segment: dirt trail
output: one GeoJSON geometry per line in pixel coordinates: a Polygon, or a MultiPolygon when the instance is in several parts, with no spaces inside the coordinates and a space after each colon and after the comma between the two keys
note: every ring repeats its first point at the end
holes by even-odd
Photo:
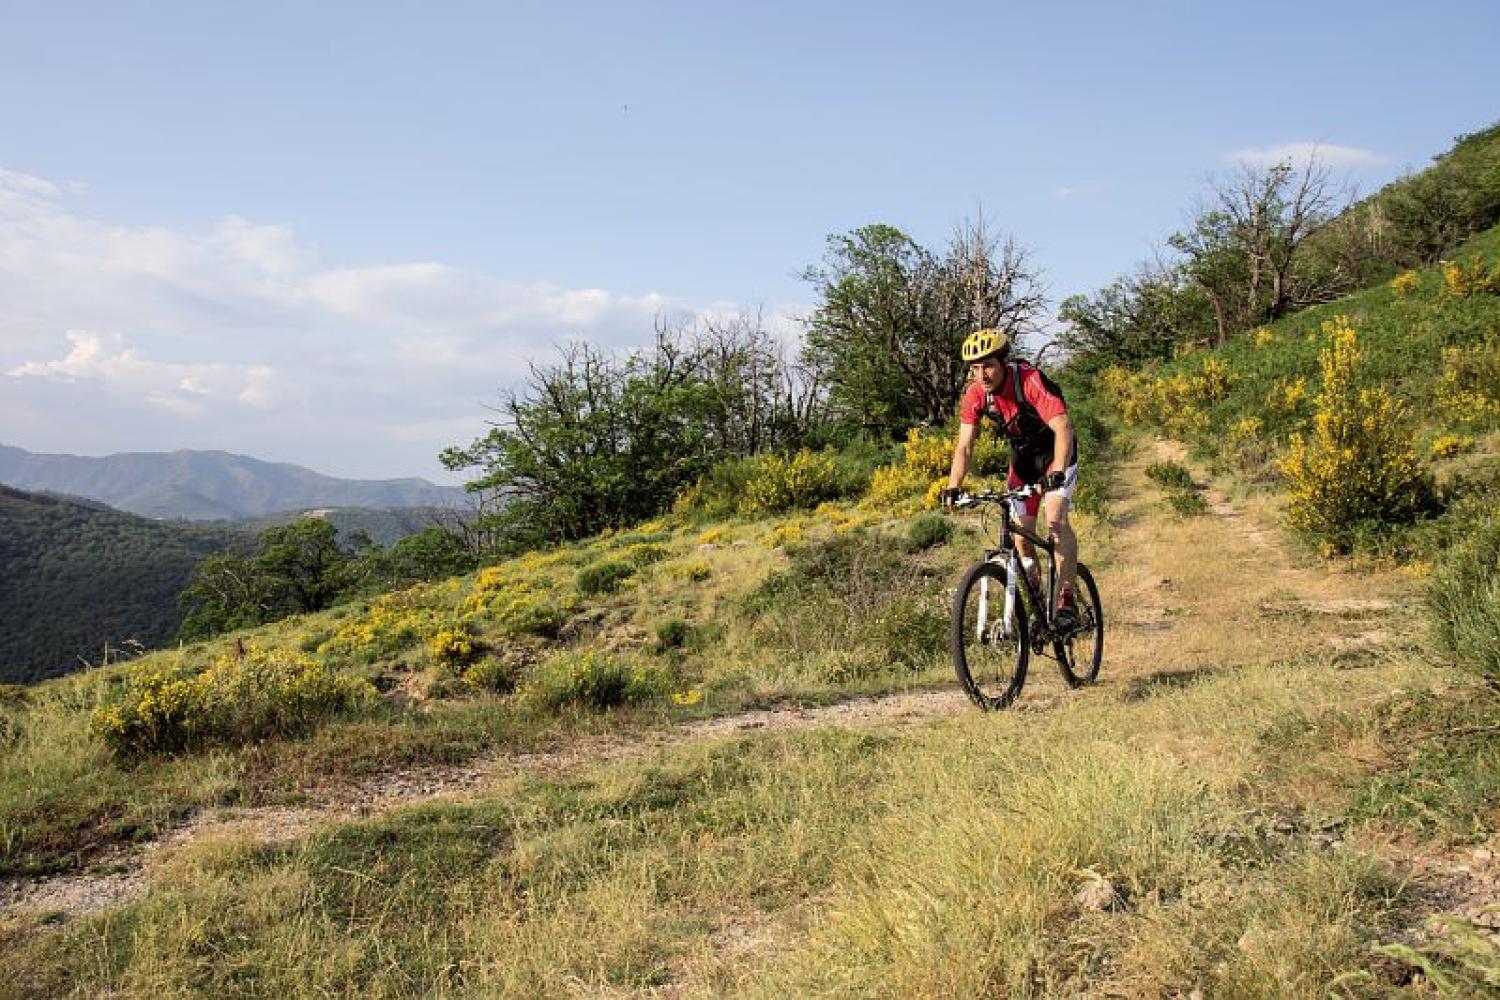
{"type": "MultiPolygon", "coordinates": [[[[1369,657],[1393,640],[1388,626],[1397,590],[1394,580],[1330,573],[1325,566],[1297,560],[1266,509],[1236,504],[1210,491],[1212,516],[1181,521],[1172,517],[1142,470],[1149,461],[1183,456],[1178,447],[1162,442],[1121,469],[1110,562],[1098,574],[1106,612],[1106,660],[1101,686],[1128,700],[1158,684],[1322,647],[1333,657],[1369,657]]],[[[272,843],[296,839],[320,824],[346,822],[426,801],[468,799],[516,775],[552,776],[689,742],[741,732],[828,726],[886,728],[917,724],[971,710],[956,688],[853,700],[821,708],[774,708],[628,735],[587,737],[560,749],[536,753],[497,753],[461,765],[393,771],[354,785],[309,791],[315,801],[308,806],[229,809],[203,813],[154,842],[117,851],[85,873],[0,883],[0,909],[81,915],[121,904],[144,894],[156,866],[193,843],[218,836],[272,843]]],[[[1060,681],[1045,671],[1035,671],[1015,710],[1044,712],[1067,694],[1060,681]]]]}

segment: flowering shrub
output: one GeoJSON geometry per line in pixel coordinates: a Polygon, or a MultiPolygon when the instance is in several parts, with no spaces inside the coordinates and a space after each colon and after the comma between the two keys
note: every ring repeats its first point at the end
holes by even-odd
{"type": "Polygon", "coordinates": [[[1278,380],[1273,384],[1267,395],[1267,405],[1270,410],[1284,415],[1295,414],[1300,410],[1309,398],[1307,386],[1301,379],[1278,380]]]}
{"type": "Polygon", "coordinates": [[[419,597],[411,592],[399,592],[382,596],[363,614],[352,618],[343,623],[334,634],[318,646],[316,652],[322,655],[345,656],[367,663],[392,656],[429,638],[445,623],[446,615],[439,609],[417,603],[419,597]]]}
{"type": "Polygon", "coordinates": [[[1461,262],[1444,262],[1442,270],[1444,280],[1443,295],[1447,297],[1463,298],[1474,295],[1494,293],[1500,290],[1500,264],[1491,269],[1483,259],[1472,258],[1461,262]]]}
{"type": "Polygon", "coordinates": [[[662,545],[653,543],[638,543],[627,546],[619,552],[620,558],[634,566],[641,567],[660,561],[668,555],[668,549],[662,545]]]}
{"type": "Polygon", "coordinates": [[[692,560],[667,567],[671,574],[691,582],[702,582],[708,580],[713,574],[712,567],[704,560],[692,560]]]}
{"type": "MultiPolygon", "coordinates": [[[[1209,425],[1209,418],[1202,406],[1224,398],[1236,377],[1224,360],[1207,356],[1198,370],[1180,369],[1168,375],[1154,377],[1146,372],[1132,372],[1116,367],[1104,370],[1099,382],[1104,399],[1116,410],[1127,425],[1157,424],[1174,433],[1189,434],[1205,431],[1209,425]]],[[[1255,332],[1264,333],[1274,336],[1269,329],[1255,332]]]]}
{"type": "Polygon", "coordinates": [[[1311,437],[1295,434],[1280,465],[1289,482],[1289,517],[1293,525],[1320,537],[1337,549],[1347,549],[1352,531],[1362,522],[1402,522],[1416,514],[1430,487],[1416,456],[1403,404],[1382,389],[1360,388],[1357,383],[1363,359],[1356,332],[1346,317],[1340,316],[1322,324],[1328,345],[1320,352],[1322,387],[1316,398],[1311,437]]]}
{"type": "Polygon", "coordinates": [[[831,452],[814,452],[803,449],[791,455],[763,454],[749,459],[749,475],[738,503],[738,512],[744,516],[809,509],[837,494],[837,469],[831,452]]]}
{"type": "Polygon", "coordinates": [[[213,745],[240,745],[271,737],[304,734],[325,719],[372,705],[378,695],[369,681],[338,673],[324,663],[303,656],[251,646],[242,657],[224,655],[200,672],[152,663],[133,666],[117,699],[94,710],[90,730],[114,752],[123,756],[190,751],[213,745]]]}
{"type": "MultiPolygon", "coordinates": [[[[488,567],[480,573],[465,606],[469,614],[488,617],[497,624],[501,633],[507,636],[533,635],[550,638],[556,636],[565,622],[573,602],[565,597],[544,575],[523,575],[522,571],[529,566],[536,566],[540,561],[523,558],[503,567],[488,567]]],[[[559,561],[556,556],[549,556],[547,566],[559,561]]]]}
{"type": "Polygon", "coordinates": [[[1460,435],[1440,435],[1431,442],[1430,449],[1432,456],[1439,458],[1448,458],[1473,450],[1475,445],[1475,440],[1471,437],[1460,435]]]}
{"type": "Polygon", "coordinates": [[[1396,276],[1389,284],[1397,295],[1404,297],[1412,295],[1417,291],[1420,283],[1418,273],[1413,270],[1408,270],[1396,276]]]}
{"type": "Polygon", "coordinates": [[[476,642],[463,627],[444,627],[436,631],[427,641],[427,649],[434,662],[447,667],[458,667],[469,661],[476,652],[476,642]]]}
{"type": "Polygon", "coordinates": [[[1250,335],[1250,341],[1253,348],[1259,350],[1276,343],[1278,339],[1275,331],[1268,327],[1261,327],[1254,330],[1250,335]]]}
{"type": "Polygon", "coordinates": [[[1471,348],[1455,347],[1443,348],[1443,371],[1436,393],[1437,406],[1445,415],[1459,422],[1484,422],[1500,416],[1500,346],[1485,342],[1471,348]]]}
{"type": "MultiPolygon", "coordinates": [[[[913,427],[908,433],[901,463],[879,467],[875,471],[866,497],[872,502],[886,504],[921,495],[930,506],[938,490],[947,485],[955,439],[941,431],[913,427]]],[[[1009,459],[1005,444],[998,436],[982,428],[977,437],[969,471],[981,475],[992,475],[1004,470],[1009,459]]]]}

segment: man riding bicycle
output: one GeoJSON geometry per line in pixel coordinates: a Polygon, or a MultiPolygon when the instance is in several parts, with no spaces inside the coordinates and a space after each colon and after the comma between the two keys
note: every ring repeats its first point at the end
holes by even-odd
{"type": "MultiPolygon", "coordinates": [[[[1076,440],[1061,392],[1035,367],[1023,361],[1008,359],[1012,338],[996,329],[977,329],[962,344],[961,357],[970,366],[971,381],[964,394],[960,410],[960,428],[953,455],[948,487],[939,492],[939,501],[948,508],[962,492],[960,488],[970,465],[981,418],[988,417],[995,421],[1010,444],[1009,489],[1041,483],[1045,492],[1014,503],[1012,513],[1024,529],[1034,530],[1039,506],[1046,510],[1058,577],[1058,603],[1053,625],[1065,632],[1076,624],[1074,584],[1078,542],[1067,517],[1078,474],[1076,440]]],[[[1015,544],[1029,573],[1035,565],[1033,544],[1018,535],[1015,544]]]]}

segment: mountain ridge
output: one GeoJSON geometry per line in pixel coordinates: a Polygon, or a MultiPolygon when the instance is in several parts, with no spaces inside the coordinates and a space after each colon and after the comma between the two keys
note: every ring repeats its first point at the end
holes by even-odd
{"type": "Polygon", "coordinates": [[[100,501],[120,510],[154,519],[231,520],[259,517],[289,510],[326,507],[455,507],[461,504],[464,491],[416,477],[375,480],[351,479],[326,475],[293,463],[273,462],[221,450],[180,449],[170,452],[125,452],[96,457],[34,452],[0,442],[0,482],[20,490],[56,492],[100,501]]]}

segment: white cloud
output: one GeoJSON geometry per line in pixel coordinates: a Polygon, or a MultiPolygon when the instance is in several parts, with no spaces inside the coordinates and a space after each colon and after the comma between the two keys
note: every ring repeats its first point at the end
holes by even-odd
{"type": "Polygon", "coordinates": [[[209,400],[237,402],[262,409],[274,403],[273,371],[266,366],[246,367],[214,363],[181,364],[146,360],[118,334],[100,334],[76,330],[65,333],[72,348],[59,360],[25,362],[5,373],[15,379],[41,378],[70,383],[87,382],[128,397],[140,398],[154,406],[180,412],[202,413],[201,401],[209,400]]]}
{"type": "Polygon", "coordinates": [[[1341,145],[1302,141],[1259,149],[1241,149],[1227,155],[1225,159],[1253,166],[1272,166],[1285,161],[1300,166],[1314,161],[1321,165],[1336,168],[1358,169],[1382,166],[1392,162],[1390,157],[1373,151],[1341,145]]]}
{"type": "MultiPolygon", "coordinates": [[[[624,350],[650,341],[657,316],[702,313],[680,298],[656,291],[627,296],[603,288],[569,288],[546,282],[506,280],[436,261],[393,262],[357,268],[327,262],[291,229],[232,216],[204,231],[115,224],[74,210],[75,187],[0,168],[0,394],[0,425],[33,427],[27,440],[4,440],[26,448],[92,452],[221,446],[348,475],[432,475],[438,450],[482,432],[487,414],[481,406],[526,376],[528,359],[547,360],[553,344],[576,338],[624,350]],[[32,419],[37,412],[56,412],[43,432],[32,419]],[[108,406],[109,420],[81,416],[108,406]],[[456,437],[449,431],[466,423],[472,430],[456,437]]],[[[792,306],[770,311],[766,323],[787,340],[795,337],[792,306]]]]}

